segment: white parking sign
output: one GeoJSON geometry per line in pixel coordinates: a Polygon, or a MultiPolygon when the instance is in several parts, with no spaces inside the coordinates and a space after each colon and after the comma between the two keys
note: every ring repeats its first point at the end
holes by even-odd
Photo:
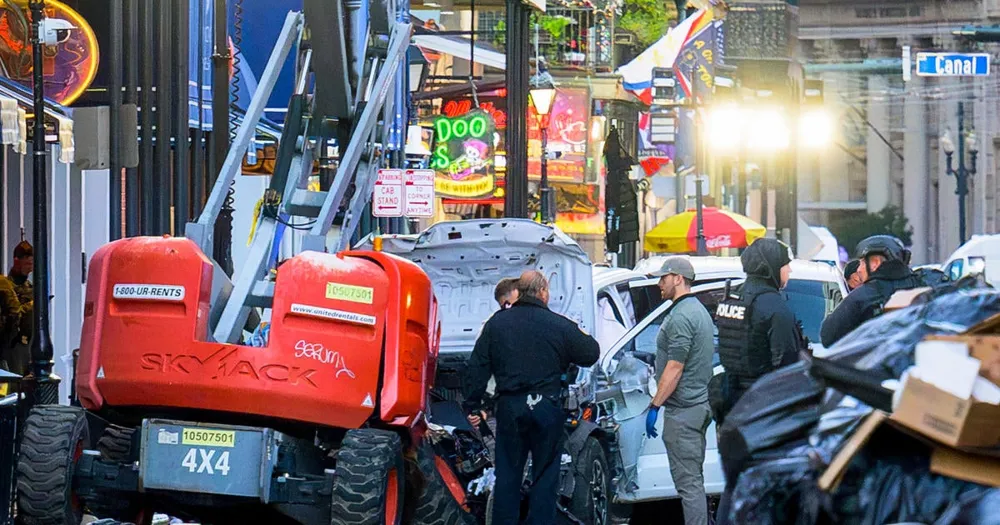
{"type": "Polygon", "coordinates": [[[404,215],[410,217],[432,217],[434,213],[434,201],[435,197],[434,176],[434,170],[406,170],[406,174],[404,179],[405,197],[404,215]]]}
{"type": "Polygon", "coordinates": [[[375,182],[372,206],[373,215],[377,217],[399,217],[403,215],[403,170],[383,169],[379,171],[375,182]]]}

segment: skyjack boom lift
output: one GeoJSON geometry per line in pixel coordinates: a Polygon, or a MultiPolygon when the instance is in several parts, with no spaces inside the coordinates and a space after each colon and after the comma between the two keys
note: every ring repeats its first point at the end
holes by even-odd
{"type": "Polygon", "coordinates": [[[263,198],[262,208],[246,259],[231,280],[216,262],[213,283],[211,327],[216,342],[238,343],[255,307],[270,308],[274,296],[274,282],[266,279],[274,245],[281,243],[282,225],[297,217],[307,219],[312,226],[302,240],[301,251],[335,252],[346,249],[372,194],[374,182],[386,148],[394,140],[405,135],[405,96],[407,89],[405,60],[411,33],[407,4],[393,0],[330,2],[326,0],[304,0],[304,12],[289,13],[244,118],[199,220],[188,224],[184,235],[199,245],[204,253],[212,254],[214,226],[231,185],[241,170],[242,161],[280,72],[292,50],[296,49],[295,89],[289,105],[272,178],[263,198]],[[336,174],[328,191],[308,191],[308,180],[318,153],[334,139],[340,139],[336,174]],[[354,191],[340,225],[333,224],[351,187],[354,191]],[[342,21],[350,19],[349,28],[342,21]]]}
{"type": "Polygon", "coordinates": [[[203,214],[186,228],[186,239],[138,237],[114,241],[97,250],[89,267],[84,320],[74,380],[80,406],[37,404],[25,420],[17,471],[17,509],[25,523],[79,523],[84,509],[95,517],[146,525],[151,509],[216,524],[263,523],[401,525],[404,515],[415,524],[465,522],[468,516],[447,486],[443,474],[455,476],[424,439],[428,397],[439,346],[438,308],[430,278],[413,262],[375,251],[344,251],[370,198],[383,150],[401,147],[410,25],[404,0],[304,0],[304,13],[290,12],[203,214]],[[295,83],[272,177],[263,197],[252,245],[234,282],[206,254],[212,253],[214,225],[278,75],[295,47],[295,83]],[[299,253],[286,261],[275,281],[266,279],[285,228],[303,223],[312,220],[299,253]],[[271,331],[264,347],[241,344],[242,331],[257,308],[271,309],[271,331]],[[336,173],[323,192],[307,190],[314,159],[336,158],[336,173]],[[332,138],[339,143],[338,153],[327,151],[332,138]],[[418,474],[422,482],[407,486],[418,474]]]}

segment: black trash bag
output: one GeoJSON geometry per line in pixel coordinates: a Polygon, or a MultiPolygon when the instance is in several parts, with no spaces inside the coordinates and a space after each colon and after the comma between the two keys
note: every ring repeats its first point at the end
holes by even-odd
{"type": "Polygon", "coordinates": [[[817,523],[821,512],[821,502],[817,485],[818,476],[807,457],[779,459],[759,464],[746,470],[740,477],[738,482],[732,491],[728,507],[722,509],[726,516],[721,516],[722,522],[732,524],[777,525],[811,525],[817,523]]]}
{"type": "Polygon", "coordinates": [[[807,363],[799,362],[761,377],[740,399],[727,416],[719,431],[719,445],[726,479],[734,482],[741,471],[761,453],[808,437],[808,432],[820,417],[819,404],[825,389],[822,383],[809,376],[807,363]]]}
{"type": "Polygon", "coordinates": [[[949,284],[947,274],[940,270],[928,268],[915,269],[914,272],[924,285],[934,288],[942,287],[949,284]]]}
{"type": "Polygon", "coordinates": [[[810,364],[809,371],[811,376],[822,381],[829,387],[851,396],[873,407],[888,412],[892,411],[892,403],[893,391],[882,386],[883,379],[879,374],[865,370],[860,370],[852,366],[827,359],[813,358],[810,364]]]}
{"type": "Polygon", "coordinates": [[[884,426],[876,431],[867,445],[852,460],[837,490],[831,497],[829,507],[835,511],[836,523],[870,525],[904,522],[934,523],[943,516],[953,513],[967,498],[979,496],[989,489],[983,486],[931,473],[929,468],[931,450],[927,445],[917,440],[903,437],[894,429],[884,426]]]}
{"type": "Polygon", "coordinates": [[[945,295],[933,295],[947,288],[943,287],[922,295],[928,302],[884,315],[865,324],[831,349],[832,355],[825,359],[814,359],[810,364],[810,373],[823,381],[830,389],[820,410],[822,414],[819,426],[813,431],[812,442],[823,457],[831,456],[870,412],[869,405],[888,411],[889,393],[879,385],[880,381],[899,378],[903,371],[913,365],[916,344],[929,335],[947,335],[960,333],[1000,312],[1000,294],[992,289],[962,290],[945,295]],[[829,429],[835,419],[843,429],[841,436],[829,429]]]}
{"type": "Polygon", "coordinates": [[[828,359],[864,370],[872,370],[885,379],[897,378],[914,363],[914,351],[916,344],[929,335],[949,335],[958,334],[987,319],[1000,313],[1000,292],[987,288],[966,289],[933,298],[928,302],[885,314],[865,323],[830,348],[828,359]]]}
{"type": "Polygon", "coordinates": [[[944,516],[935,523],[935,525],[1000,525],[1000,489],[994,489],[981,494],[974,494],[970,497],[964,497],[953,511],[944,516]]]}

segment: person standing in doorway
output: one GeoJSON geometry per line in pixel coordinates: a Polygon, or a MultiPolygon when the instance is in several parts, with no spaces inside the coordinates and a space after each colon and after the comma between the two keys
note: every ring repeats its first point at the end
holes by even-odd
{"type": "Polygon", "coordinates": [[[663,411],[663,439],[667,453],[672,477],[681,500],[686,525],[703,525],[709,521],[703,471],[706,446],[706,432],[712,418],[707,387],[712,376],[713,337],[714,327],[711,316],[704,306],[690,291],[696,273],[686,257],[673,257],[666,260],[659,271],[651,275],[660,277],[659,286],[662,298],[673,302],[664,317],[656,342],[655,370],[659,378],[656,393],[647,412],[646,431],[650,438],[656,438],[655,425],[659,411],[663,411]]]}

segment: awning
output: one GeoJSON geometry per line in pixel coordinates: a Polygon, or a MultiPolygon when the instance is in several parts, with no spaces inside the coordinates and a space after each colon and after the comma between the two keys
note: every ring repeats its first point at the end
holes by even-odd
{"type": "MultiPolygon", "coordinates": [[[[412,43],[429,50],[466,60],[471,60],[469,41],[464,39],[430,35],[415,35],[411,37],[412,43]]],[[[476,45],[475,50],[475,63],[499,69],[504,70],[506,65],[506,59],[505,54],[476,45]]]]}
{"type": "MultiPolygon", "coordinates": [[[[27,114],[33,110],[33,94],[30,89],[12,80],[0,78],[0,135],[0,144],[13,147],[14,152],[23,155],[27,154],[27,114]]],[[[73,132],[72,110],[46,97],[45,102],[45,115],[56,122],[56,140],[60,147],[59,162],[72,163],[75,159],[75,147],[73,132]]]]}

